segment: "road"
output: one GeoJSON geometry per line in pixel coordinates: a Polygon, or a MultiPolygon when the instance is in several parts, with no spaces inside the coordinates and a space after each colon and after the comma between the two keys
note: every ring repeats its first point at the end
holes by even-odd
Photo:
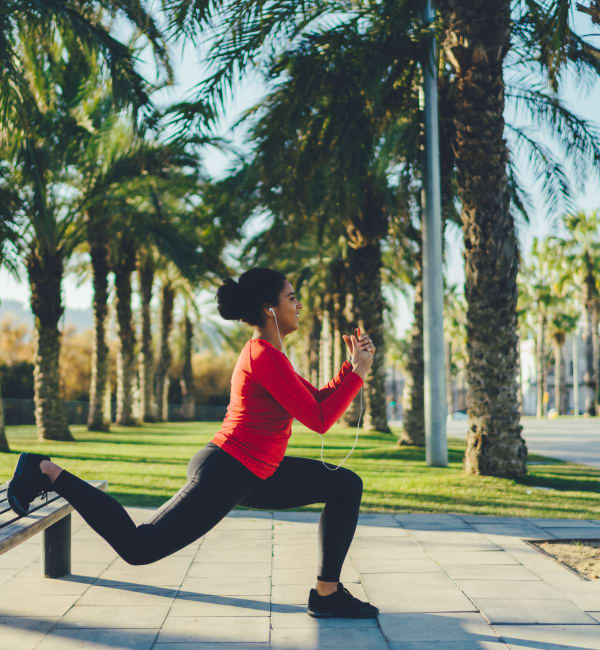
{"type": "MultiPolygon", "coordinates": [[[[522,419],[523,433],[529,452],[557,458],[573,462],[587,464],[600,468],[600,417],[592,418],[540,419],[526,417],[522,419]]],[[[457,437],[465,437],[467,421],[449,421],[447,429],[448,436],[457,437]]]]}

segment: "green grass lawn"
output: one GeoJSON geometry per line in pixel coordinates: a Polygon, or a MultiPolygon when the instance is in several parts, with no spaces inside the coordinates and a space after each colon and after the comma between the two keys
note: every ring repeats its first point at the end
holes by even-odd
{"type": "MultiPolygon", "coordinates": [[[[462,470],[463,440],[449,439],[449,468],[427,468],[424,459],[424,450],[412,447],[399,448],[396,444],[397,432],[392,435],[376,433],[360,433],[358,445],[345,465],[360,474],[364,482],[363,511],[428,512],[472,513],[511,516],[600,519],[599,481],[600,469],[530,455],[529,475],[523,481],[466,475],[462,470]]],[[[86,479],[108,479],[110,493],[125,505],[157,506],[170,497],[184,482],[188,459],[218,430],[220,422],[160,423],[131,428],[113,426],[110,433],[91,433],[81,426],[71,427],[76,442],[38,441],[34,426],[7,427],[7,433],[12,453],[0,453],[0,483],[10,478],[19,451],[29,451],[48,454],[59,464],[86,479]]],[[[354,442],[355,430],[334,426],[325,436],[325,460],[336,463],[341,461],[354,442]]],[[[319,458],[321,437],[295,423],[287,454],[319,458]]]]}

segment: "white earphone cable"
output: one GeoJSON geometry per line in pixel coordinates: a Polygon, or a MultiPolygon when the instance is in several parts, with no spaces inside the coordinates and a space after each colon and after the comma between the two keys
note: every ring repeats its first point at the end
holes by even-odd
{"type": "MultiPolygon", "coordinates": [[[[331,467],[326,464],[323,458],[324,445],[323,436],[321,436],[321,461],[325,468],[331,471],[334,471],[342,467],[353,451],[357,443],[359,434],[359,430],[361,422],[363,407],[363,390],[361,386],[360,393],[360,407],[355,440],[352,447],[339,465],[335,467],[331,467]]],[[[276,315],[273,309],[269,308],[275,319],[276,326],[283,354],[283,345],[278,326],[276,315]]]]}

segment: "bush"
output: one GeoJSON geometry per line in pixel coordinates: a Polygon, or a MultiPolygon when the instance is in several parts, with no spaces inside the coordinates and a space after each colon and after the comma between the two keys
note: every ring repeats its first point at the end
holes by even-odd
{"type": "Polygon", "coordinates": [[[194,382],[194,395],[197,404],[214,405],[228,405],[230,396],[230,388],[231,376],[237,360],[238,355],[232,352],[224,353],[217,357],[207,351],[193,355],[192,363],[194,382]]]}
{"type": "Polygon", "coordinates": [[[8,366],[4,364],[0,365],[1,387],[2,398],[27,399],[32,399],[34,394],[34,382],[33,377],[34,365],[26,361],[21,361],[8,366]]]}

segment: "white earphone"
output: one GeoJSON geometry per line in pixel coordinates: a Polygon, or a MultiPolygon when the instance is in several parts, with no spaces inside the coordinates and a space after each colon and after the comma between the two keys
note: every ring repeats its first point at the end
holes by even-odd
{"type": "MultiPolygon", "coordinates": [[[[321,461],[325,468],[331,471],[335,471],[341,467],[352,453],[357,443],[361,421],[363,408],[363,402],[362,400],[363,390],[361,386],[360,393],[360,409],[355,440],[351,449],[339,465],[335,467],[329,467],[325,462],[323,458],[323,454],[324,446],[323,437],[321,434],[321,461]]],[[[271,306],[269,310],[274,316],[280,342],[283,351],[283,345],[278,326],[276,314],[271,306]]]]}

